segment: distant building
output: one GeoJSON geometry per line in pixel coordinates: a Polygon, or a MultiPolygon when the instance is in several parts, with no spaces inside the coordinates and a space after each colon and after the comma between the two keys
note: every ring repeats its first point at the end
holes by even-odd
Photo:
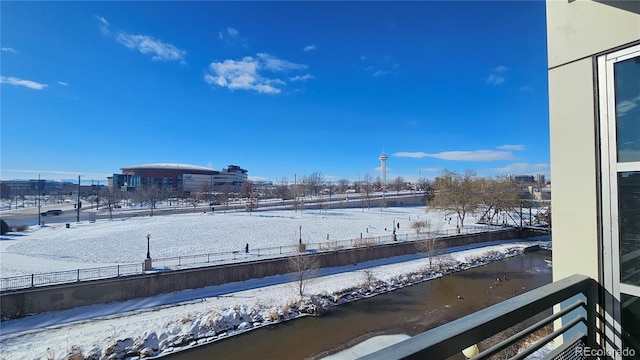
{"type": "Polygon", "coordinates": [[[535,179],[533,175],[509,175],[508,178],[510,180],[522,183],[534,183],[535,181],[535,179]]]}
{"type": "Polygon", "coordinates": [[[238,192],[243,184],[247,179],[247,170],[243,169],[236,165],[231,165],[220,171],[205,167],[185,164],[173,164],[157,163],[155,164],[146,164],[122,168],[122,174],[114,174],[109,179],[109,188],[113,188],[134,191],[149,186],[155,186],[182,192],[193,192],[208,188],[212,191],[219,191],[226,184],[231,192],[238,192]]]}
{"type": "Polygon", "coordinates": [[[388,158],[388,156],[383,152],[379,157],[379,159],[381,163],[381,183],[383,188],[386,187],[387,184],[386,179],[386,162],[388,158]]]}
{"type": "Polygon", "coordinates": [[[534,177],[535,182],[541,184],[545,184],[545,175],[543,174],[535,174],[534,177]]]}
{"type": "Polygon", "coordinates": [[[57,180],[35,179],[28,180],[4,180],[0,181],[4,194],[6,192],[16,195],[21,195],[43,193],[56,193],[61,190],[65,184],[61,181],[57,180]]]}

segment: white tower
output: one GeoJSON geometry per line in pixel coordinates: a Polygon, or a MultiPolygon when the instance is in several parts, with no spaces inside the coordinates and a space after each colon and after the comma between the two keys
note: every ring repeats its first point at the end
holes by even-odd
{"type": "Polygon", "coordinates": [[[380,156],[379,159],[381,162],[381,179],[382,187],[385,188],[386,186],[386,160],[388,159],[387,155],[383,152],[380,156]]]}

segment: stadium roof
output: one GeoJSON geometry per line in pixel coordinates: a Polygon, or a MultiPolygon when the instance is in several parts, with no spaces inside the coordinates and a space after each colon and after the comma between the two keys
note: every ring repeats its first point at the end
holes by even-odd
{"type": "Polygon", "coordinates": [[[143,169],[153,169],[176,170],[181,170],[185,171],[189,170],[206,171],[215,171],[214,169],[206,167],[186,164],[170,163],[156,163],[152,164],[146,164],[124,167],[120,170],[143,169]]]}

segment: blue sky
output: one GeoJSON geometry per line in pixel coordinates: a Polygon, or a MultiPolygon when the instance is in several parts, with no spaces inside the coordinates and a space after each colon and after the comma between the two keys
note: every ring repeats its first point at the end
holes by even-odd
{"type": "Polygon", "coordinates": [[[400,176],[410,180],[435,177],[444,169],[459,171],[474,169],[482,176],[549,173],[548,105],[545,6],[544,1],[306,2],[1,2],[1,179],[47,178],[101,180],[127,166],[151,163],[184,163],[221,169],[234,163],[248,170],[251,179],[278,181],[320,172],[329,180],[379,175],[379,154],[387,153],[387,180],[400,176]]]}

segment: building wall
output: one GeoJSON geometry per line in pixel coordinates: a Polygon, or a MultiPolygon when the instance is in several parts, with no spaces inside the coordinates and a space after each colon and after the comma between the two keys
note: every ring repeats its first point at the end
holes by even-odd
{"type": "Polygon", "coordinates": [[[640,36],[640,23],[637,12],[640,8],[640,3],[636,1],[603,1],[581,0],[572,1],[562,0],[547,0],[546,4],[547,14],[547,37],[549,69],[583,58],[638,40],[640,36]],[[630,11],[635,9],[636,13],[630,11]]]}
{"type": "Polygon", "coordinates": [[[550,134],[551,158],[551,174],[553,185],[553,236],[554,258],[563,260],[553,262],[554,282],[576,272],[602,281],[599,271],[600,238],[599,215],[600,190],[598,182],[599,176],[599,140],[596,96],[596,55],[639,40],[640,36],[640,19],[637,12],[640,8],[640,1],[596,1],[586,0],[566,1],[548,0],[546,4],[548,45],[550,134]]]}
{"type": "Polygon", "coordinates": [[[554,258],[563,259],[553,264],[554,282],[576,273],[583,274],[598,280],[598,253],[599,246],[597,228],[598,208],[597,204],[598,200],[596,182],[596,159],[594,109],[591,59],[586,59],[549,71],[551,174],[553,190],[553,246],[554,258]]]}

